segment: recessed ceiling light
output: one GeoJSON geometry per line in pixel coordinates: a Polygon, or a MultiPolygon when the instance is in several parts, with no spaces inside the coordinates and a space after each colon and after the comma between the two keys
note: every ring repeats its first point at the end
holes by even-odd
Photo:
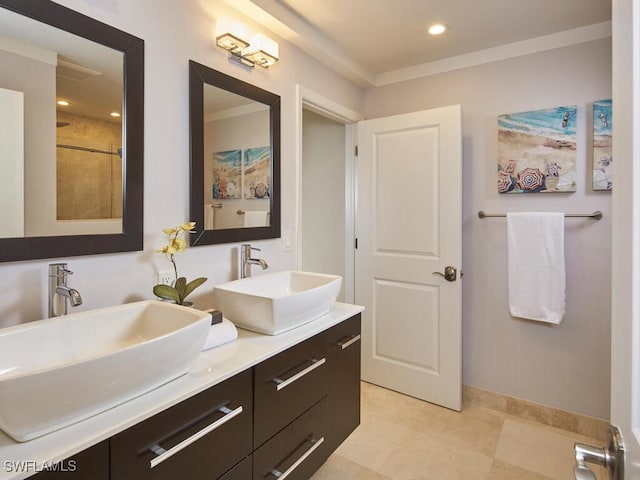
{"type": "Polygon", "coordinates": [[[57,100],[57,104],[63,106],[69,106],[69,102],[63,100],[59,100],[58,102],[57,100]]]}
{"type": "Polygon", "coordinates": [[[109,114],[113,117],[119,117],[121,116],[120,113],[116,112],[112,112],[109,114]]]}
{"type": "Polygon", "coordinates": [[[446,29],[446,26],[443,24],[434,24],[429,27],[429,28],[428,32],[432,35],[439,35],[443,33],[446,29]]]}

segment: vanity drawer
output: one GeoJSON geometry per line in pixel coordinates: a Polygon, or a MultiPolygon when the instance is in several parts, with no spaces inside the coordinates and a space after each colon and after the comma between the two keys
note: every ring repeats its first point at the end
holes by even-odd
{"type": "Polygon", "coordinates": [[[111,440],[111,478],[119,480],[142,480],[151,479],[174,480],[188,476],[189,480],[217,479],[252,452],[252,376],[250,370],[231,378],[115,436],[111,440]]]}
{"type": "Polygon", "coordinates": [[[327,436],[327,400],[323,399],[307,411],[291,424],[253,453],[253,480],[270,480],[287,476],[287,480],[308,480],[312,475],[327,459],[327,452],[324,446],[327,436]]]}
{"type": "Polygon", "coordinates": [[[324,335],[317,335],[255,366],[254,386],[255,390],[254,433],[254,448],[257,448],[326,395],[328,390],[328,369],[326,363],[327,344],[324,335]]]}

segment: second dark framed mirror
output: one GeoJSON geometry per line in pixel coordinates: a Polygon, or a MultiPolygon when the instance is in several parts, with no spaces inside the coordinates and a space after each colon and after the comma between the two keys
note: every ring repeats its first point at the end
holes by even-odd
{"type": "Polygon", "coordinates": [[[189,61],[190,103],[190,220],[196,222],[196,233],[190,237],[192,246],[257,240],[280,237],[281,225],[280,200],[280,96],[195,62],[189,61]]]}

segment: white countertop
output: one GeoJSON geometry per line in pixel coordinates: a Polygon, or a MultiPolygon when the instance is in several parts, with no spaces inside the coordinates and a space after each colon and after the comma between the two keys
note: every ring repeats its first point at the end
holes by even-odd
{"type": "Polygon", "coordinates": [[[128,428],[275,355],[361,312],[363,307],[355,305],[336,303],[329,313],[304,325],[276,336],[269,336],[238,329],[239,335],[236,341],[200,353],[191,366],[188,373],[154,390],[97,415],[47,435],[22,443],[15,441],[0,431],[0,480],[26,478],[38,472],[44,462],[50,464],[63,460],[128,428]]]}

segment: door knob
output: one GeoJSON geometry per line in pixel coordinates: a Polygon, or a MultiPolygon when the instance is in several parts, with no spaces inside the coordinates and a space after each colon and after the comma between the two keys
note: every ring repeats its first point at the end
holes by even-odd
{"type": "Polygon", "coordinates": [[[600,448],[580,443],[575,443],[574,446],[576,463],[574,469],[574,475],[576,480],[596,480],[596,476],[585,463],[590,463],[604,466],[608,471],[610,480],[623,480],[624,476],[624,447],[621,432],[616,426],[612,425],[609,429],[607,447],[605,448],[600,448]]]}
{"type": "Polygon", "coordinates": [[[439,275],[445,278],[446,281],[452,282],[456,281],[457,277],[457,270],[455,267],[451,266],[446,266],[444,272],[444,273],[436,271],[437,272],[433,272],[434,275],[439,275]]]}

